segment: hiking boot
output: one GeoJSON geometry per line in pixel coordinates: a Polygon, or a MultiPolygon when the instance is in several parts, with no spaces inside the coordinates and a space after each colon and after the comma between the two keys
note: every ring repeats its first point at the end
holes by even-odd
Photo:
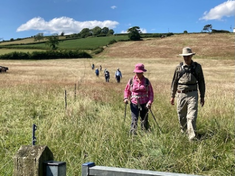
{"type": "Polygon", "coordinates": [[[135,129],[131,129],[129,133],[131,135],[137,135],[137,133],[135,129]]]}

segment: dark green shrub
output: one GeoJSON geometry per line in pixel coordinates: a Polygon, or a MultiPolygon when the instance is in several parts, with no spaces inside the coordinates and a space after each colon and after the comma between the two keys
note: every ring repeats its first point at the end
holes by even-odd
{"type": "Polygon", "coordinates": [[[153,36],[151,37],[161,37],[163,35],[159,33],[155,33],[151,35],[153,36]]]}
{"type": "Polygon", "coordinates": [[[95,54],[98,54],[102,52],[104,49],[103,47],[100,47],[96,49],[92,52],[95,54]]]}
{"type": "Polygon", "coordinates": [[[229,31],[225,30],[220,30],[212,29],[212,33],[231,33],[229,31]]]}
{"type": "Polygon", "coordinates": [[[114,38],[113,40],[109,41],[108,45],[109,43],[109,45],[113,44],[117,42],[114,38]]]}
{"type": "Polygon", "coordinates": [[[174,35],[174,33],[168,33],[165,35],[170,36],[174,35]]]}
{"type": "Polygon", "coordinates": [[[11,59],[16,60],[30,60],[28,59],[35,60],[51,59],[66,58],[92,58],[92,56],[91,55],[87,53],[82,51],[82,52],[76,50],[76,51],[71,50],[59,51],[53,51],[49,50],[51,51],[45,51],[47,52],[41,51],[35,51],[31,53],[18,52],[14,52],[2,55],[0,55],[0,59],[4,59],[11,60],[11,59]]]}
{"type": "Polygon", "coordinates": [[[4,59],[15,60],[19,60],[26,59],[26,60],[30,58],[30,57],[29,53],[19,52],[12,52],[10,53],[5,54],[1,55],[0,54],[0,59],[4,59]]]}

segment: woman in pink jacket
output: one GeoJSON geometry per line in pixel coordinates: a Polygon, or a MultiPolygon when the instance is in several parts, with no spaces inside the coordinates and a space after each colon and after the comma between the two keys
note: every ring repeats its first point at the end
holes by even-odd
{"type": "Polygon", "coordinates": [[[148,109],[150,109],[153,102],[154,96],[153,89],[151,84],[149,80],[145,77],[143,73],[147,71],[142,63],[139,63],[135,65],[135,69],[134,70],[135,76],[129,80],[125,88],[124,93],[124,103],[126,103],[127,104],[129,100],[130,102],[131,115],[132,119],[131,128],[130,132],[133,134],[136,134],[138,118],[140,115],[141,121],[141,129],[149,130],[148,113],[148,109]]]}

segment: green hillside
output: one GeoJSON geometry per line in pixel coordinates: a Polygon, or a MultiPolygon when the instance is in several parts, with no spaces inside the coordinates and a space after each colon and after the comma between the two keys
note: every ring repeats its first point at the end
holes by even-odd
{"type": "MultiPolygon", "coordinates": [[[[59,46],[58,50],[59,49],[69,49],[88,50],[92,50],[97,48],[100,47],[108,45],[113,42],[118,41],[124,41],[128,40],[128,36],[126,35],[118,35],[120,36],[115,36],[97,37],[93,37],[68,40],[64,39],[60,39],[59,46]]],[[[0,43],[0,47],[1,49],[5,48],[10,49],[49,49],[49,47],[45,44],[46,42],[46,40],[44,40],[40,42],[36,42],[33,40],[26,39],[15,42],[17,41],[7,42],[2,42],[0,43]]]]}

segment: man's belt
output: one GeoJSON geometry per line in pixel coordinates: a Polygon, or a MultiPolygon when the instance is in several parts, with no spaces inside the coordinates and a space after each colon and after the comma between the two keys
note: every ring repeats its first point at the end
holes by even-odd
{"type": "Polygon", "coordinates": [[[177,90],[178,93],[187,93],[195,91],[197,91],[197,89],[193,89],[191,90],[177,90]]]}
{"type": "Polygon", "coordinates": [[[178,83],[178,85],[197,85],[197,83],[178,83]]]}

